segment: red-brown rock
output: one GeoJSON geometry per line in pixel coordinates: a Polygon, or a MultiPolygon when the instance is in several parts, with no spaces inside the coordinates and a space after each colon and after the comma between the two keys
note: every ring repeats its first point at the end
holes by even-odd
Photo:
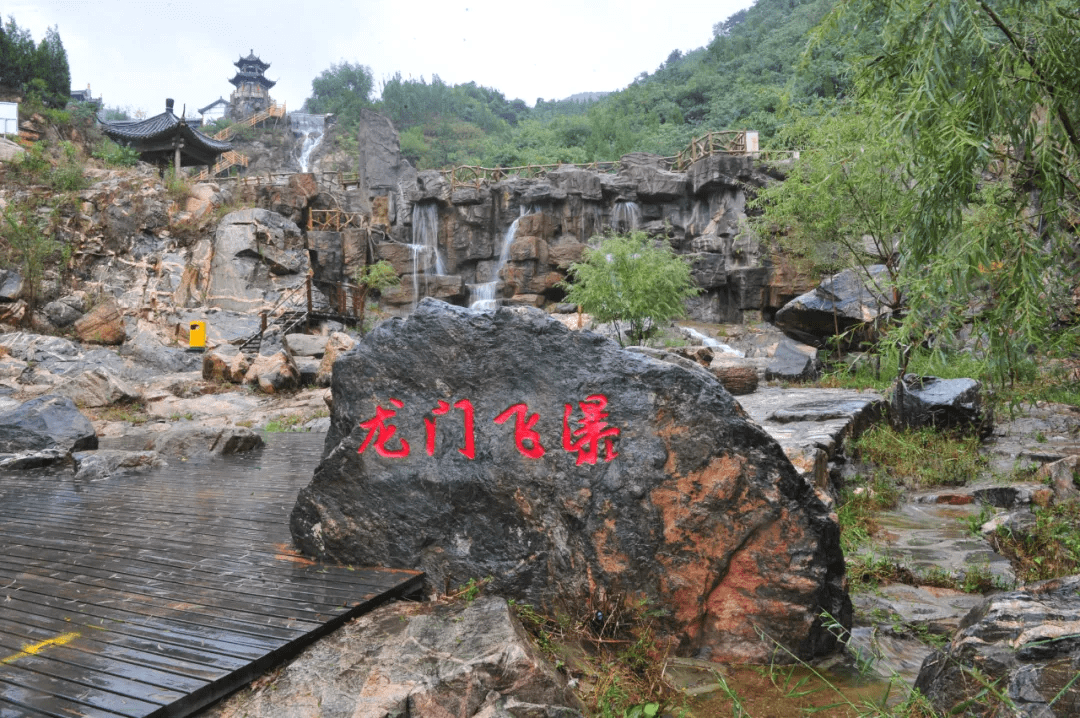
{"type": "Polygon", "coordinates": [[[805,658],[830,650],[836,642],[820,621],[824,610],[846,625],[851,615],[836,520],[772,438],[750,420],[715,378],[695,365],[692,370],[622,350],[612,342],[589,332],[572,332],[539,311],[516,307],[478,314],[427,299],[407,319],[384,322],[334,365],[332,418],[323,459],[311,484],[301,491],[290,522],[294,539],[305,554],[356,564],[423,569],[437,589],[490,575],[494,592],[540,606],[572,605],[588,610],[613,595],[626,594],[666,613],[661,626],[682,653],[724,661],[768,661],[775,647],[759,639],[759,630],[805,658]]]}

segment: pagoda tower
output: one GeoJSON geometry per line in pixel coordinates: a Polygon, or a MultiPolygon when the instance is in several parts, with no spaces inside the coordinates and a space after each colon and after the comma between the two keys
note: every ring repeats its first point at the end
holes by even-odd
{"type": "Polygon", "coordinates": [[[236,88],[230,96],[229,116],[234,120],[238,121],[265,110],[275,103],[269,95],[269,90],[277,83],[265,77],[264,73],[271,66],[255,56],[252,50],[247,57],[243,57],[234,63],[238,71],[229,81],[236,88]]]}

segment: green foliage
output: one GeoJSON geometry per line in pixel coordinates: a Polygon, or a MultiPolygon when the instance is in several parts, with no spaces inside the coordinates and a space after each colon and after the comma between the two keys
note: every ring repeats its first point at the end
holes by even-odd
{"type": "Polygon", "coordinates": [[[121,145],[110,139],[105,139],[98,148],[94,151],[93,156],[103,161],[108,165],[115,167],[128,167],[135,166],[139,160],[139,152],[132,147],[121,145]]]}
{"type": "Polygon", "coordinates": [[[343,62],[331,66],[312,81],[312,94],[304,103],[305,112],[336,115],[339,124],[345,131],[355,128],[359,120],[360,110],[373,106],[370,99],[374,86],[374,80],[370,69],[358,63],[343,62]]]}
{"type": "Polygon", "coordinates": [[[601,241],[599,248],[586,248],[582,262],[571,265],[572,282],[560,284],[567,292],[566,301],[579,305],[597,321],[602,323],[615,322],[620,344],[624,341],[618,322],[628,323],[627,338],[634,344],[644,343],[664,322],[684,314],[684,300],[699,292],[692,282],[689,262],[675,254],[667,244],[655,242],[642,232],[635,232],[628,235],[609,235],[601,241]]]}
{"type": "Polygon", "coordinates": [[[3,210],[3,223],[0,227],[0,235],[10,252],[9,261],[18,262],[21,266],[23,275],[29,289],[29,294],[27,302],[31,309],[35,308],[37,295],[47,260],[60,250],[61,246],[47,230],[47,219],[38,214],[32,206],[11,204],[3,210]]]}
{"type": "Polygon", "coordinates": [[[1002,526],[992,538],[995,549],[1009,558],[1017,568],[1017,576],[1020,581],[1029,582],[1075,574],[1080,571],[1080,502],[1072,501],[1035,509],[1036,524],[1025,532],[1013,532],[1002,526]]]}
{"type": "Polygon", "coordinates": [[[354,283],[361,288],[359,299],[358,325],[361,335],[365,330],[364,317],[367,299],[371,292],[381,292],[400,284],[400,278],[390,262],[383,260],[364,266],[355,271],[352,278],[354,283]]]}
{"type": "Polygon", "coordinates": [[[979,439],[976,435],[955,436],[928,428],[913,430],[898,430],[886,424],[879,424],[869,429],[850,444],[856,457],[878,466],[887,466],[892,476],[905,481],[914,487],[922,488],[964,485],[986,467],[986,460],[979,452],[979,439]]]}
{"type": "Polygon", "coordinates": [[[26,95],[26,99],[33,104],[40,104],[52,108],[63,108],[67,102],[70,90],[70,73],[66,53],[56,27],[50,27],[41,41],[36,47],[28,29],[18,27],[14,17],[10,16],[0,31],[0,82],[14,92],[26,95]]]}
{"type": "Polygon", "coordinates": [[[902,159],[897,144],[888,138],[886,120],[874,106],[867,103],[844,102],[822,116],[793,113],[792,122],[780,131],[778,141],[784,146],[803,149],[784,182],[765,187],[749,205],[765,212],[754,221],[761,232],[777,232],[785,255],[801,259],[801,269],[814,276],[850,267],[863,267],[893,258],[893,247],[910,208],[911,194],[901,180],[902,159]]]}
{"type": "Polygon", "coordinates": [[[1080,17],[1072,0],[996,0],[886,0],[853,0],[839,4],[829,17],[815,47],[847,47],[848,28],[854,25],[874,28],[878,46],[856,67],[864,96],[895,117],[894,130],[906,142],[905,182],[915,194],[904,224],[901,252],[905,258],[901,278],[910,306],[901,329],[892,335],[896,344],[917,345],[934,336],[951,336],[962,322],[973,320],[999,384],[1014,380],[1016,368],[1030,348],[1045,348],[1059,339],[1055,311],[1063,297],[1061,261],[1070,256],[1075,219],[1080,209],[1080,75],[1075,70],[1080,63],[1080,17]]]}

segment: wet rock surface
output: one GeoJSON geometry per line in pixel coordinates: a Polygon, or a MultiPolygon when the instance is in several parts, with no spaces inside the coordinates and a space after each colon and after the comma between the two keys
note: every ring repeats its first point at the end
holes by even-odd
{"type": "Polygon", "coordinates": [[[887,302],[888,271],[884,265],[873,265],[865,271],[852,269],[845,270],[822,281],[817,288],[794,299],[779,310],[775,316],[776,325],[798,340],[820,346],[829,338],[873,322],[888,315],[890,311],[887,302]]]}
{"type": "Polygon", "coordinates": [[[237,427],[210,428],[194,426],[178,426],[150,439],[146,444],[146,450],[156,452],[165,457],[188,458],[212,455],[226,455],[244,452],[261,447],[264,443],[261,435],[249,428],[237,427]]]}
{"type": "Polygon", "coordinates": [[[822,609],[846,622],[850,616],[835,520],[773,441],[746,416],[712,376],[628,353],[594,334],[572,332],[540,313],[517,309],[477,314],[426,299],[408,320],[383,323],[334,366],[332,420],[324,457],[311,484],[301,492],[291,520],[295,542],[307,554],[358,564],[379,564],[424,569],[435,587],[461,584],[477,576],[493,576],[492,591],[539,605],[561,598],[578,604],[628,589],[668,611],[664,628],[681,642],[680,651],[720,660],[758,661],[769,655],[754,626],[805,656],[829,650],[834,640],[818,623],[822,609]],[[439,346],[435,355],[415,351],[421,346],[439,346]]]}
{"type": "MultiPolygon", "coordinates": [[[[840,455],[846,441],[853,439],[882,418],[886,401],[876,392],[835,389],[765,387],[744,397],[739,397],[739,401],[750,417],[759,423],[783,448],[786,454],[801,474],[819,488],[829,489],[829,462],[840,455]]],[[[832,498],[836,498],[835,491],[829,490],[832,498]]]]}
{"type": "Polygon", "coordinates": [[[959,631],[945,650],[934,654],[925,661],[915,685],[926,695],[937,709],[946,712],[966,703],[964,715],[987,715],[999,701],[983,689],[991,682],[1014,703],[1020,716],[1045,718],[1080,715],[1080,681],[1073,680],[1080,669],[1080,577],[1074,576],[1032,584],[1025,589],[989,597],[964,618],[959,631]]]}
{"type": "Polygon", "coordinates": [[[15,408],[0,415],[0,453],[30,452],[54,449],[64,453],[96,448],[98,439],[92,423],[83,415],[69,398],[52,395],[47,395],[27,401],[15,408]]]}
{"type": "Polygon", "coordinates": [[[580,718],[584,709],[562,678],[537,652],[503,599],[483,596],[470,603],[446,604],[395,603],[378,609],[352,622],[307,650],[280,673],[270,685],[243,692],[199,714],[203,718],[276,718],[283,716],[329,718],[359,716],[459,716],[465,718],[525,717],[580,718]]]}
{"type": "Polygon", "coordinates": [[[894,414],[903,425],[914,428],[927,426],[939,429],[974,429],[987,435],[992,429],[992,416],[983,411],[981,393],[982,387],[980,382],[967,378],[945,380],[935,377],[906,374],[896,387],[892,401],[894,414]]]}

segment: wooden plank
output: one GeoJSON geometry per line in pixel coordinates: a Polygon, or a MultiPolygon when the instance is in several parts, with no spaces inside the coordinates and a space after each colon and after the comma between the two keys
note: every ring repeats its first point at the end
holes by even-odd
{"type": "Polygon", "coordinates": [[[319,438],[283,438],[262,454],[182,465],[94,482],[75,482],[69,472],[44,470],[18,473],[0,471],[0,646],[0,673],[0,716],[100,716],[187,715],[228,693],[375,604],[417,589],[423,578],[418,572],[319,566],[292,550],[287,521],[297,491],[305,484],[322,450],[319,438]]]}

